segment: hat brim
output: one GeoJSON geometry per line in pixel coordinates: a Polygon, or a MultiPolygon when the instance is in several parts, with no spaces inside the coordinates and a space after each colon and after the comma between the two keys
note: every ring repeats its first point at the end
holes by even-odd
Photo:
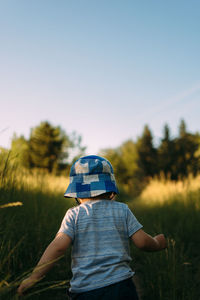
{"type": "Polygon", "coordinates": [[[91,182],[87,184],[79,182],[71,182],[68,187],[64,195],[64,197],[69,198],[88,198],[95,197],[102,194],[109,192],[113,192],[117,194],[119,193],[118,189],[115,182],[110,180],[107,180],[103,181],[98,181],[91,182]]]}

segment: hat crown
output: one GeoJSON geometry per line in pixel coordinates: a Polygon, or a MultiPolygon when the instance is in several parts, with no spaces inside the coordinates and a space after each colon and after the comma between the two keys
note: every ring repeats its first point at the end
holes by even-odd
{"type": "Polygon", "coordinates": [[[89,175],[94,174],[103,174],[101,173],[113,174],[113,169],[110,163],[104,158],[97,156],[86,156],[82,158],[81,158],[75,162],[71,169],[70,176],[74,176],[80,174],[85,174],[89,175]]]}
{"type": "Polygon", "coordinates": [[[66,191],[64,195],[66,197],[85,198],[98,196],[98,195],[109,192],[113,192],[118,193],[117,185],[116,184],[113,169],[111,164],[109,161],[102,157],[91,155],[90,156],[86,156],[79,159],[72,165],[69,178],[70,182],[66,191]]]}

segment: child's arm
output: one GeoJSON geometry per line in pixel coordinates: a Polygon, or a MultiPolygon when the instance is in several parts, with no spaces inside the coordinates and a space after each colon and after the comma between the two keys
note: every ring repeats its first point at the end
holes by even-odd
{"type": "Polygon", "coordinates": [[[52,268],[55,262],[56,261],[64,254],[66,250],[70,245],[72,240],[69,236],[63,233],[58,233],[54,240],[52,241],[46,249],[36,267],[33,271],[31,275],[21,283],[17,291],[19,295],[23,295],[23,292],[27,289],[31,287],[37,282],[41,279],[42,279],[45,274],[52,268]]]}
{"type": "Polygon", "coordinates": [[[139,230],[131,236],[131,239],[137,248],[138,248],[145,251],[157,251],[165,249],[167,247],[167,243],[165,238],[163,234],[160,234],[154,237],[151,236],[145,232],[141,229],[139,230]]]}

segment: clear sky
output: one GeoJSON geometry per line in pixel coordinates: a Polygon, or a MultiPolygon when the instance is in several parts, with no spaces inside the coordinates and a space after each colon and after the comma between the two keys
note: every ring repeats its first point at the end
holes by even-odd
{"type": "Polygon", "coordinates": [[[164,124],[168,123],[175,136],[180,119],[184,118],[191,133],[200,130],[200,1],[196,0],[160,0],[127,1],[111,0],[0,0],[0,146],[9,147],[14,132],[28,136],[31,128],[46,120],[55,126],[59,125],[69,134],[74,130],[83,137],[83,145],[87,146],[88,154],[97,153],[101,148],[116,147],[131,137],[134,141],[141,134],[145,124],[149,125],[157,142],[161,137],[164,124]]]}

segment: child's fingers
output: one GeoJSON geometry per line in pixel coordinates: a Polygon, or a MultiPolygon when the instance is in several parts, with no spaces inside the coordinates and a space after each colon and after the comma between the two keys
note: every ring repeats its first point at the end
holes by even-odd
{"type": "Polygon", "coordinates": [[[20,296],[24,296],[23,293],[23,288],[20,284],[20,286],[17,290],[17,294],[20,296]]]}
{"type": "Polygon", "coordinates": [[[26,279],[22,282],[17,290],[18,295],[23,296],[24,296],[24,292],[28,289],[34,285],[35,281],[31,280],[33,279],[28,278],[26,279]]]}
{"type": "Polygon", "coordinates": [[[17,290],[18,295],[20,296],[24,296],[24,292],[29,288],[27,285],[25,285],[22,283],[17,290]]]}
{"type": "Polygon", "coordinates": [[[164,235],[162,234],[158,234],[160,235],[155,236],[155,239],[159,242],[160,246],[160,249],[164,249],[167,248],[167,242],[164,235]]]}

